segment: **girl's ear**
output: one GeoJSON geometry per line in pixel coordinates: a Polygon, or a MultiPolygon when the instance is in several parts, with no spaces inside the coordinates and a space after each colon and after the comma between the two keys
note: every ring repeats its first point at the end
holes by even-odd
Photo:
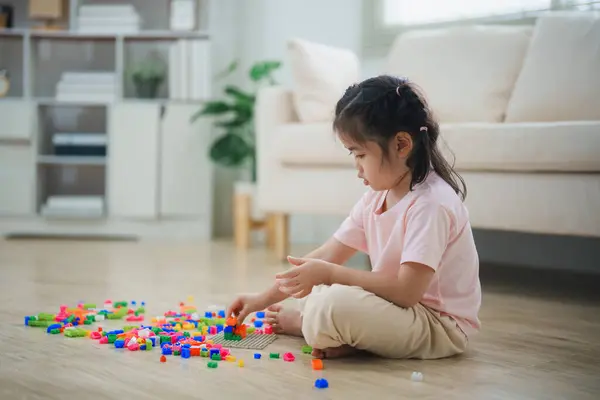
{"type": "Polygon", "coordinates": [[[413,147],[413,143],[412,138],[409,133],[405,132],[398,132],[395,137],[395,141],[396,151],[399,156],[403,158],[407,158],[411,152],[413,147]]]}

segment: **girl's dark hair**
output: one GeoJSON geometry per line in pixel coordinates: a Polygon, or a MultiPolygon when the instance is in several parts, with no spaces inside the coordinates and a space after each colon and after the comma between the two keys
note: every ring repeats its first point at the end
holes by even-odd
{"type": "Polygon", "coordinates": [[[407,165],[412,173],[410,189],[425,180],[432,169],[464,200],[466,196],[466,185],[463,179],[453,168],[444,157],[438,147],[439,126],[425,100],[414,84],[405,79],[386,75],[382,75],[364,81],[349,87],[336,105],[333,127],[337,133],[357,143],[376,142],[383,151],[384,157],[388,157],[389,142],[399,132],[407,132],[411,136],[413,143],[413,150],[407,160],[407,165]]]}

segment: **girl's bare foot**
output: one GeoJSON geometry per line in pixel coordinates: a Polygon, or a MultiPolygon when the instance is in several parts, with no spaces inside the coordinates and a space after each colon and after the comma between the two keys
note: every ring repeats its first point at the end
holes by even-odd
{"type": "Polygon", "coordinates": [[[358,353],[358,350],[348,345],[344,345],[342,346],[323,349],[313,349],[312,356],[316,358],[322,359],[326,359],[339,358],[349,356],[358,353]]]}
{"type": "Polygon", "coordinates": [[[273,327],[273,331],[278,334],[283,334],[300,337],[304,336],[301,329],[302,325],[302,317],[300,311],[293,309],[287,309],[278,304],[268,307],[266,315],[265,322],[273,327]]]}

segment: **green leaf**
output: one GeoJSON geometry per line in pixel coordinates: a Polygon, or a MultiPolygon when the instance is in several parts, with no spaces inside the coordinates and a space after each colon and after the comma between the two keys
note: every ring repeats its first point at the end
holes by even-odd
{"type": "Polygon", "coordinates": [[[268,79],[272,82],[273,80],[272,73],[276,70],[281,67],[281,62],[277,61],[263,61],[265,62],[260,62],[253,65],[250,71],[250,77],[254,82],[258,82],[264,79],[268,79]]]}
{"type": "Polygon", "coordinates": [[[239,64],[239,60],[234,60],[222,71],[218,73],[214,78],[218,80],[226,78],[228,76],[238,68],[239,64]]]}
{"type": "Polygon", "coordinates": [[[231,111],[236,110],[234,106],[228,103],[221,101],[212,101],[204,104],[202,108],[191,117],[191,123],[203,116],[211,115],[213,116],[218,115],[222,115],[231,111]]]}
{"type": "Polygon", "coordinates": [[[236,100],[251,103],[253,104],[255,100],[255,96],[252,94],[246,93],[240,89],[234,86],[229,85],[224,88],[225,93],[235,98],[236,100]]]}
{"type": "Polygon", "coordinates": [[[236,134],[231,132],[229,132],[214,141],[209,153],[210,157],[214,162],[227,167],[241,166],[248,157],[252,157],[254,150],[243,138],[236,134]]]}

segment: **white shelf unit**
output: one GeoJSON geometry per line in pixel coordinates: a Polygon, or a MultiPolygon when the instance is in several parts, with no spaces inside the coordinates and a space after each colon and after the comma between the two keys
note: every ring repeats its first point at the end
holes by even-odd
{"type": "MultiPolygon", "coordinates": [[[[210,237],[212,230],[212,167],[206,156],[210,125],[204,122],[190,125],[189,118],[210,95],[210,36],[208,28],[208,9],[210,0],[197,0],[198,13],[193,31],[169,31],[169,0],[129,0],[143,20],[140,32],[79,32],[77,25],[77,10],[83,5],[116,4],[107,0],[70,0],[69,28],[63,31],[43,31],[30,29],[24,17],[25,2],[11,0],[16,9],[16,27],[0,31],[0,69],[7,68],[11,78],[11,90],[6,98],[0,98],[0,180],[0,234],[36,234],[156,236],[210,237]],[[168,68],[157,98],[137,98],[130,72],[131,68],[149,57],[163,61],[168,68]],[[55,154],[52,137],[61,133],[88,135],[106,134],[106,155],[55,154]],[[54,196],[76,196],[84,202],[95,196],[103,202],[101,215],[73,209],[64,214],[46,211],[47,202],[67,203],[54,196]],[[181,43],[203,44],[200,64],[172,67],[171,48],[181,43]],[[89,74],[94,72],[114,75],[114,95],[110,95],[113,86],[96,85],[91,82],[81,90],[71,83],[83,77],[72,73],[89,74]],[[175,93],[173,76],[178,74],[185,84],[198,86],[194,93],[175,93]],[[100,91],[104,96],[91,95],[100,91]]],[[[182,57],[190,62],[191,55],[182,57]]],[[[96,75],[93,79],[107,78],[96,75]]]]}

